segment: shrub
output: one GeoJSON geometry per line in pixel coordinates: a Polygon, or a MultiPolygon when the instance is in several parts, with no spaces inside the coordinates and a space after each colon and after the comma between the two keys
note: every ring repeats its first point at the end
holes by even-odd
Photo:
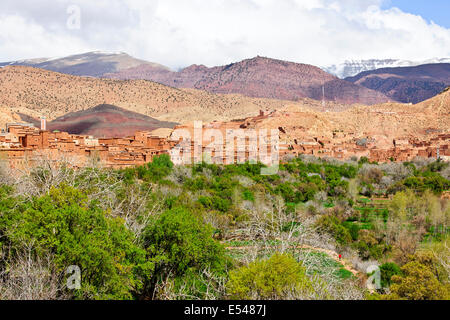
{"type": "Polygon", "coordinates": [[[358,162],[359,165],[363,165],[364,164],[369,163],[369,159],[366,157],[361,157],[358,162]]]}
{"type": "Polygon", "coordinates": [[[376,259],[380,259],[385,249],[384,245],[380,245],[375,237],[375,233],[370,230],[365,230],[363,229],[359,231],[358,237],[359,241],[356,245],[356,247],[361,258],[366,259],[372,258],[376,259]]]}
{"type": "Polygon", "coordinates": [[[393,263],[386,263],[380,266],[381,276],[381,283],[382,287],[386,288],[390,287],[391,283],[391,280],[392,276],[396,275],[400,275],[401,273],[400,267],[397,264],[393,263]]]}
{"type": "Polygon", "coordinates": [[[343,226],[348,229],[349,232],[351,236],[353,241],[359,240],[358,239],[359,235],[360,227],[357,223],[350,222],[346,222],[342,224],[344,225],[343,226]]]}
{"type": "MultiPolygon", "coordinates": [[[[144,294],[151,297],[157,283],[166,280],[166,277],[170,275],[177,279],[181,279],[186,276],[192,278],[193,275],[201,276],[201,272],[207,269],[216,274],[221,274],[226,271],[228,263],[223,246],[213,238],[213,228],[202,221],[187,210],[182,208],[177,208],[165,212],[160,216],[152,221],[146,228],[144,232],[144,246],[147,252],[148,258],[155,263],[155,271],[154,276],[151,282],[147,284],[144,294]]],[[[201,296],[201,292],[193,293],[201,296]]],[[[183,281],[178,281],[181,285],[183,281]]]]}
{"type": "Polygon", "coordinates": [[[65,270],[72,265],[80,267],[82,275],[81,289],[73,292],[76,298],[91,299],[131,299],[133,292],[140,289],[142,285],[142,277],[149,276],[153,267],[152,263],[145,261],[145,252],[134,244],[134,238],[131,232],[126,229],[122,220],[110,217],[93,203],[88,203],[86,195],[74,188],[62,185],[59,189],[52,188],[48,195],[36,199],[19,209],[5,212],[0,218],[0,234],[8,234],[6,241],[13,250],[8,253],[12,254],[19,250],[24,243],[33,243],[37,255],[44,256],[48,253],[53,255],[58,274],[65,274],[65,270]]]}
{"type": "Polygon", "coordinates": [[[352,237],[348,229],[344,227],[341,223],[335,216],[321,216],[316,223],[316,226],[323,232],[328,233],[333,236],[337,243],[341,245],[345,245],[351,243],[352,237]]]}
{"type": "Polygon", "coordinates": [[[410,189],[421,194],[427,190],[431,190],[435,193],[441,193],[446,190],[450,189],[450,181],[438,174],[439,173],[430,172],[421,176],[415,176],[409,177],[389,187],[387,191],[390,195],[399,191],[405,191],[406,189],[410,189]]]}
{"type": "Polygon", "coordinates": [[[283,197],[286,202],[296,202],[296,199],[295,192],[291,184],[289,183],[283,183],[279,185],[276,187],[275,192],[283,197]]]}
{"type": "Polygon", "coordinates": [[[171,173],[173,167],[173,163],[172,163],[169,155],[163,154],[164,155],[157,156],[153,158],[153,161],[143,166],[137,168],[138,177],[146,181],[158,182],[162,179],[167,176],[171,173]]]}
{"type": "Polygon", "coordinates": [[[258,260],[236,270],[231,271],[229,281],[227,285],[228,294],[231,299],[248,300],[281,299],[294,296],[297,292],[312,291],[312,286],[306,274],[304,267],[291,256],[277,253],[267,260],[258,260]]]}
{"type": "Polygon", "coordinates": [[[244,190],[243,195],[242,193],[243,200],[252,201],[256,200],[254,198],[254,197],[253,193],[249,190],[244,190]]]}
{"type": "Polygon", "coordinates": [[[440,283],[432,271],[429,267],[416,261],[411,261],[401,268],[402,275],[394,275],[391,279],[392,283],[390,288],[391,294],[386,297],[387,299],[412,300],[446,300],[450,298],[449,289],[448,287],[440,283]]]}

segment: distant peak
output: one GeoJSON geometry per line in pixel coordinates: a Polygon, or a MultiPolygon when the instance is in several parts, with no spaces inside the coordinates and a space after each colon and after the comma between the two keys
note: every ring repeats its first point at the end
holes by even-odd
{"type": "Polygon", "coordinates": [[[296,62],[285,60],[273,58],[257,55],[256,57],[249,59],[244,60],[241,62],[259,62],[276,64],[291,65],[306,65],[310,66],[310,65],[299,62],[296,62]]]}
{"type": "Polygon", "coordinates": [[[250,61],[278,61],[275,59],[271,58],[258,55],[255,57],[247,60],[250,61]]]}
{"type": "Polygon", "coordinates": [[[205,70],[209,68],[204,65],[200,65],[195,64],[191,65],[181,70],[190,71],[192,71],[205,70]]]}
{"type": "Polygon", "coordinates": [[[86,53],[86,54],[90,54],[105,55],[128,55],[127,53],[119,51],[118,52],[108,51],[104,51],[96,50],[98,51],[94,51],[86,53]]]}

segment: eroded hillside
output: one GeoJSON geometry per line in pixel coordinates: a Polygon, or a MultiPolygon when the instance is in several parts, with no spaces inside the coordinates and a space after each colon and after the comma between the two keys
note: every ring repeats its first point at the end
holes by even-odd
{"type": "MultiPolygon", "coordinates": [[[[0,107],[4,110],[18,112],[35,117],[46,116],[51,120],[69,113],[88,109],[101,104],[110,104],[162,120],[181,122],[197,120],[210,121],[216,120],[221,121],[247,117],[258,114],[260,110],[270,111],[277,110],[288,104],[302,105],[317,109],[323,108],[320,102],[309,99],[303,99],[296,103],[272,99],[250,98],[233,94],[214,94],[194,89],[177,89],[154,82],[142,80],[132,80],[124,81],[72,76],[30,67],[13,66],[0,69],[0,107]]],[[[325,107],[334,110],[342,110],[349,107],[343,104],[329,102],[325,107]]]]}

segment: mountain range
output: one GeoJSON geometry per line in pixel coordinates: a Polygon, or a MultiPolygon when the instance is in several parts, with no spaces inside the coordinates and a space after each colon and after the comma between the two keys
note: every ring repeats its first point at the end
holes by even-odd
{"type": "Polygon", "coordinates": [[[385,95],[358,85],[340,79],[312,65],[302,64],[267,58],[260,56],[223,66],[209,68],[203,65],[194,65],[177,72],[155,70],[147,66],[137,67],[106,75],[115,79],[144,79],[153,81],[177,88],[193,88],[213,93],[228,94],[240,94],[251,97],[278,99],[295,101],[302,98],[309,98],[320,100],[334,101],[347,104],[360,103],[370,105],[390,101],[385,95]]]}
{"type": "Polygon", "coordinates": [[[387,148],[392,145],[394,139],[401,137],[407,137],[423,139],[434,133],[449,132],[450,110],[450,87],[441,93],[430,99],[414,105],[395,103],[387,103],[374,106],[356,106],[341,112],[319,112],[291,105],[278,110],[264,118],[258,117],[253,121],[246,121],[246,127],[251,129],[266,128],[280,128],[280,139],[292,143],[296,141],[307,141],[313,137],[326,137],[331,140],[337,138],[350,137],[356,139],[368,139],[374,142],[378,147],[387,148]]]}
{"type": "Polygon", "coordinates": [[[123,52],[111,52],[96,51],[86,53],[57,58],[40,58],[28,60],[22,60],[0,63],[0,67],[11,66],[29,66],[71,75],[81,76],[102,77],[106,74],[118,72],[139,66],[145,66],[157,70],[168,70],[170,69],[159,64],[146,61],[134,58],[123,52]]]}
{"type": "MultiPolygon", "coordinates": [[[[211,93],[194,89],[178,89],[154,82],[143,80],[130,80],[126,81],[88,77],[73,76],[31,67],[17,66],[8,66],[0,69],[0,111],[5,112],[21,113],[37,118],[44,115],[51,121],[68,113],[86,110],[101,104],[108,104],[156,118],[162,121],[181,122],[199,120],[205,121],[222,120],[229,120],[258,114],[260,110],[271,111],[293,102],[273,99],[255,98],[232,94],[228,95],[211,93]]],[[[313,108],[321,109],[323,105],[318,101],[306,99],[296,103],[309,105],[313,108]]],[[[330,102],[326,105],[332,109],[341,110],[350,106],[330,102]]]]}
{"type": "Polygon", "coordinates": [[[46,59],[47,58],[0,63],[0,67],[11,66],[28,66],[71,75],[126,80],[149,80],[178,88],[190,88],[208,91],[212,93],[231,94],[241,94],[249,97],[288,100],[294,101],[303,98],[332,101],[349,104],[353,103],[372,104],[386,102],[390,99],[383,94],[340,79],[314,66],[261,57],[249,59],[223,66],[209,68],[202,65],[193,65],[176,72],[159,64],[143,61],[122,53],[89,52],[89,53],[60,58],[46,59]]]}
{"type": "Polygon", "coordinates": [[[259,98],[251,98],[236,94],[217,94],[195,89],[180,89],[145,80],[118,80],[73,76],[31,67],[15,66],[8,66],[0,69],[0,121],[2,126],[7,122],[36,122],[42,114],[48,117],[50,130],[56,129],[73,133],[93,135],[98,137],[125,136],[132,135],[134,130],[170,130],[176,122],[185,124],[196,120],[225,122],[254,117],[264,110],[264,116],[260,117],[262,128],[281,128],[287,141],[315,136],[333,137],[337,133],[345,136],[359,138],[370,137],[388,145],[395,138],[405,136],[426,136],[430,132],[448,132],[450,97],[449,89],[426,101],[413,105],[391,102],[372,106],[340,104],[336,102],[327,102],[324,107],[321,101],[305,98],[294,101],[259,98]]]}
{"type": "Polygon", "coordinates": [[[364,72],[352,77],[346,78],[346,80],[365,87],[371,89],[381,92],[394,101],[414,104],[428,99],[438,94],[450,85],[450,63],[441,63],[439,64],[428,64],[411,67],[385,68],[364,72]]]}
{"type": "MultiPolygon", "coordinates": [[[[0,67],[27,66],[71,75],[122,80],[148,80],[181,89],[195,89],[217,94],[237,94],[252,98],[262,98],[292,101],[299,101],[306,98],[317,100],[323,100],[337,104],[357,104],[372,105],[392,101],[407,103],[416,103],[427,99],[437,94],[450,84],[450,78],[448,70],[450,59],[435,59],[419,62],[392,59],[378,60],[354,60],[322,69],[311,65],[284,61],[259,56],[223,66],[209,67],[202,65],[193,65],[178,71],[173,71],[163,65],[134,58],[123,52],[108,52],[97,51],[60,58],[42,58],[0,63],[0,67]],[[340,79],[348,74],[353,76],[340,79]]],[[[106,101],[96,101],[102,103],[106,101]]]]}
{"type": "Polygon", "coordinates": [[[379,59],[357,60],[348,60],[342,63],[329,66],[322,68],[326,71],[342,79],[355,76],[363,72],[384,68],[412,67],[421,65],[430,64],[446,63],[450,63],[450,58],[434,58],[428,60],[420,61],[416,61],[393,59],[379,59]]]}

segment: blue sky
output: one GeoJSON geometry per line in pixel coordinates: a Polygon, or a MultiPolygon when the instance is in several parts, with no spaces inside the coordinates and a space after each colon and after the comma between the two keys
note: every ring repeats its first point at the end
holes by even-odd
{"type": "Polygon", "coordinates": [[[397,7],[406,12],[414,14],[420,15],[428,21],[434,21],[435,23],[445,27],[450,28],[450,0],[386,0],[384,7],[387,8],[393,7],[397,7]]]}

